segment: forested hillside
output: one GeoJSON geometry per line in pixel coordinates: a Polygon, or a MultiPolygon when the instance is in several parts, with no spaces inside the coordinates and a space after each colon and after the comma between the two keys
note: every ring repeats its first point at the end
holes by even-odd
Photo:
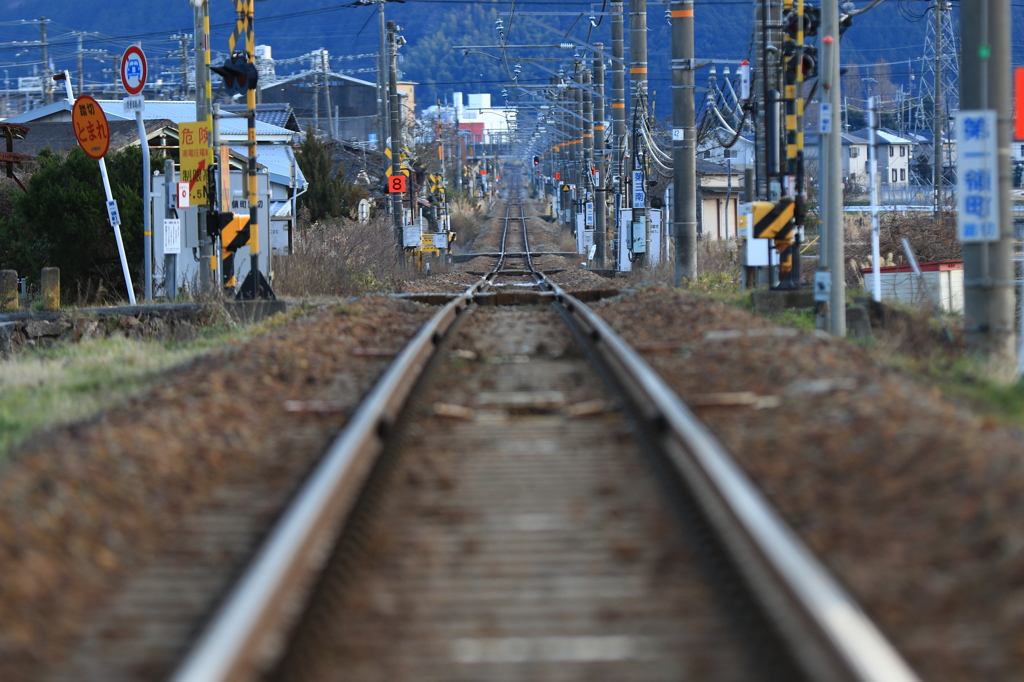
{"type": "MultiPolygon", "coordinates": [[[[518,82],[525,87],[543,82],[552,75],[544,67],[556,70],[571,61],[573,50],[516,49],[512,45],[556,44],[567,32],[577,38],[610,43],[610,19],[590,16],[591,2],[523,0],[516,3],[517,14],[509,19],[510,2],[458,0],[410,0],[385,4],[387,17],[402,26],[408,44],[401,49],[404,77],[422,84],[417,97],[425,105],[456,92],[491,92],[500,103],[504,84],[510,81],[517,56],[523,58],[518,82]],[[505,60],[451,49],[455,45],[493,45],[506,42],[505,60]],[[565,61],[529,62],[537,57],[564,57],[565,61]],[[500,14],[504,31],[499,34],[495,22],[500,14]],[[536,23],[523,14],[533,12],[536,23]]],[[[39,41],[40,32],[35,20],[46,16],[51,60],[56,68],[75,70],[79,40],[87,52],[83,67],[93,81],[110,80],[111,57],[99,62],[87,51],[100,49],[118,55],[130,42],[141,41],[153,63],[153,74],[179,72],[178,58],[169,54],[179,46],[169,38],[175,33],[192,32],[192,9],[184,0],[152,0],[118,3],[87,0],[0,0],[8,20],[4,25],[5,44],[0,45],[0,61],[11,79],[29,74],[41,64],[39,45],[11,44],[15,41],[39,41]]],[[[300,4],[268,0],[256,3],[256,42],[273,46],[275,59],[289,59],[323,46],[335,57],[376,52],[378,46],[377,7],[325,0],[308,0],[300,4]]],[[[875,77],[874,66],[883,61],[884,77],[909,86],[912,69],[919,69],[928,17],[921,14],[927,3],[892,0],[857,18],[842,42],[844,65],[857,65],[852,80],[875,77]]],[[[745,0],[697,1],[696,55],[733,60],[751,57],[754,2],[745,0]]],[[[661,112],[668,112],[670,76],[670,29],[663,5],[651,4],[648,22],[652,90],[661,112]]],[[[214,0],[211,11],[213,49],[226,51],[228,36],[234,24],[233,1],[214,0]]],[[[372,68],[372,59],[334,62],[335,69],[372,68]]],[[[1024,61],[1024,21],[1018,21],[1015,31],[1016,54],[1024,61]]],[[[374,74],[366,71],[355,76],[373,80],[374,74]]],[[[480,50],[501,57],[500,49],[480,50]]],[[[1024,20],[1024,8],[1013,9],[1024,20]]],[[[281,70],[302,68],[297,64],[281,70]]]]}

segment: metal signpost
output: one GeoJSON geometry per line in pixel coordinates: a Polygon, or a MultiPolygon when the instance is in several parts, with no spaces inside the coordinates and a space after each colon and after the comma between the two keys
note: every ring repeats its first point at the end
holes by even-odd
{"type": "Polygon", "coordinates": [[[152,300],[152,231],[150,207],[151,196],[149,170],[150,160],[149,149],[143,117],[145,99],[142,94],[148,74],[148,64],[143,50],[138,45],[132,45],[125,50],[120,63],[121,82],[129,96],[123,102],[124,113],[135,112],[142,155],[143,174],[144,238],[144,300],[152,300]]]}
{"type": "Polygon", "coordinates": [[[104,157],[109,147],[110,136],[108,123],[105,114],[97,101],[88,95],[82,95],[75,100],[72,112],[72,122],[76,137],[84,152],[92,158],[98,161],[105,193],[109,221],[114,231],[130,304],[135,305],[136,301],[120,230],[120,219],[116,202],[113,197],[105,164],[104,157]]]}

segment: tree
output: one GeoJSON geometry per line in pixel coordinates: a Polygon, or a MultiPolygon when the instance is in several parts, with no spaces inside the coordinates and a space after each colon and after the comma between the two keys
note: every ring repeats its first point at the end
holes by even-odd
{"type": "MultiPolygon", "coordinates": [[[[10,217],[0,223],[0,267],[17,270],[32,279],[38,277],[42,267],[53,266],[60,268],[63,282],[80,284],[95,279],[106,288],[127,297],[116,241],[107,216],[106,199],[98,164],[76,146],[65,155],[57,154],[46,148],[35,158],[40,168],[31,178],[27,193],[16,196],[10,217]]],[[[134,281],[139,281],[143,262],[143,218],[142,155],[140,146],[133,146],[107,156],[106,162],[111,189],[122,220],[121,231],[127,258],[134,281]]],[[[150,171],[162,168],[163,158],[153,158],[150,171]]]]}
{"type": "Polygon", "coordinates": [[[331,146],[317,135],[311,125],[307,131],[306,138],[299,150],[297,158],[300,168],[308,183],[308,191],[299,197],[300,207],[308,210],[311,222],[317,222],[334,217],[345,217],[352,218],[360,200],[369,196],[365,188],[345,182],[345,168],[339,164],[336,169],[331,146]]]}

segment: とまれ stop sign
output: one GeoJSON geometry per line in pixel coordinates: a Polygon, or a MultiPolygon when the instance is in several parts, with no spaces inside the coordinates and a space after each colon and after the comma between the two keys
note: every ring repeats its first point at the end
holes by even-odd
{"type": "Polygon", "coordinates": [[[120,67],[120,73],[123,86],[129,95],[137,95],[143,91],[148,73],[148,68],[146,58],[141,48],[133,45],[126,49],[122,57],[120,67]]]}

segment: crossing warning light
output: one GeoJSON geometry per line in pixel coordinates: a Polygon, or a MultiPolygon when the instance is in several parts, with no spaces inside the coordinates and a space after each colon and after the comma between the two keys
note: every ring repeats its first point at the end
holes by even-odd
{"type": "Polygon", "coordinates": [[[555,175],[555,180],[560,180],[560,172],[556,171],[554,175],[555,175]]]}
{"type": "Polygon", "coordinates": [[[243,94],[248,90],[255,90],[257,86],[258,74],[254,65],[247,60],[245,53],[235,52],[221,67],[211,67],[211,71],[223,77],[223,85],[226,92],[233,95],[243,94]]]}

